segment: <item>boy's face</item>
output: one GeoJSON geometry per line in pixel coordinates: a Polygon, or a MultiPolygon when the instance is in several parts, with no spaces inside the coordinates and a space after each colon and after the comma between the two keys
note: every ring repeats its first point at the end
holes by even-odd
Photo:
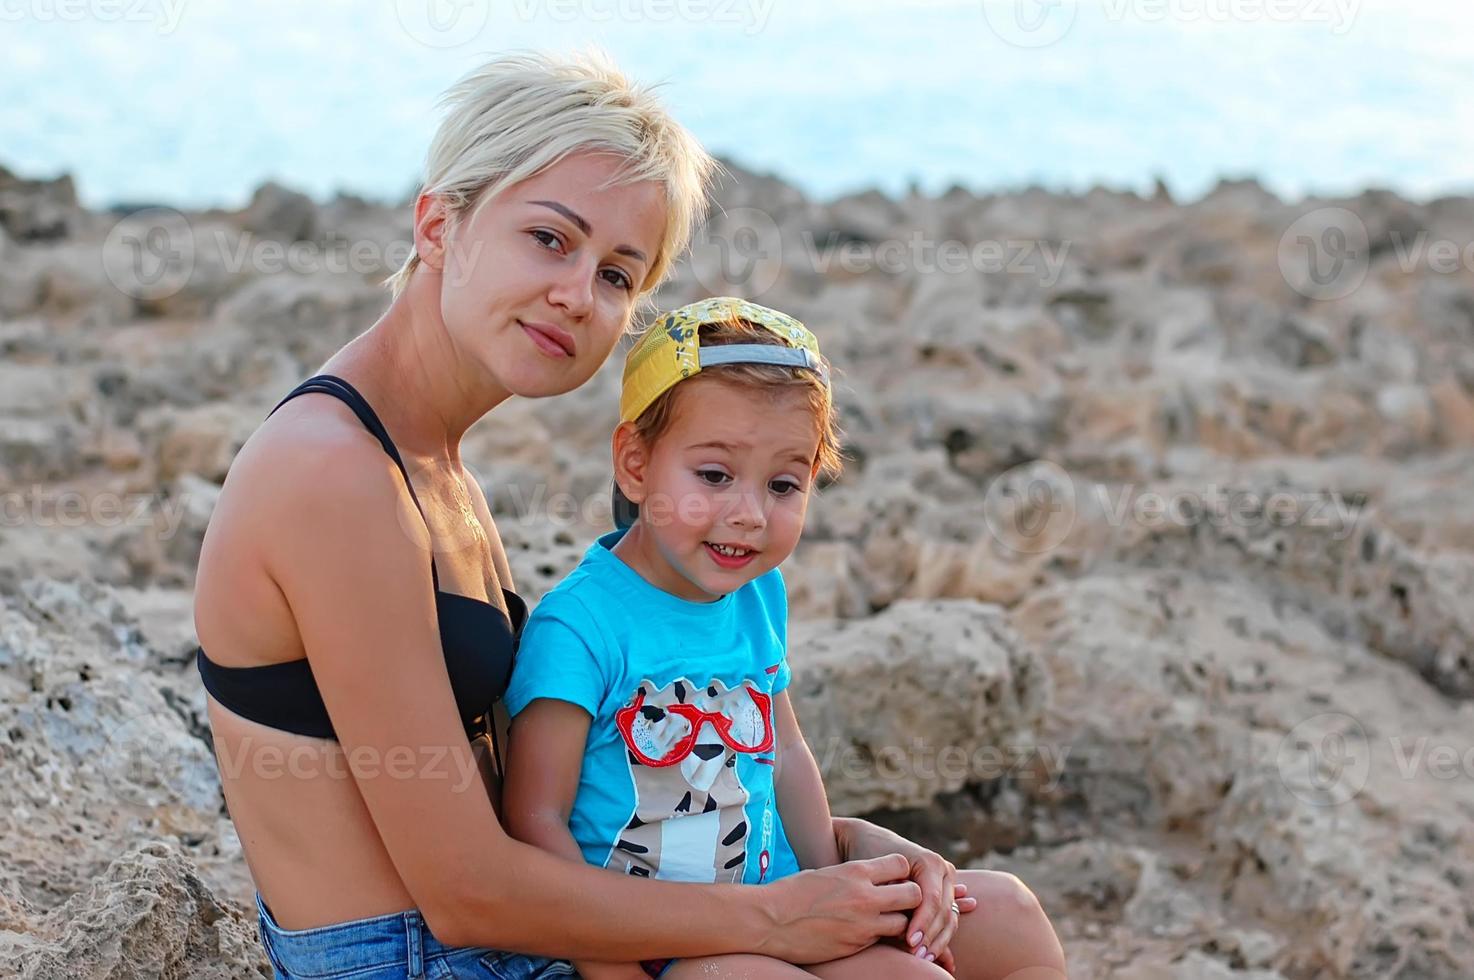
{"type": "Polygon", "coordinates": [[[634,436],[616,442],[616,471],[622,490],[640,506],[640,518],[615,551],[655,585],[690,601],[713,601],[773,569],[791,554],[800,536],[815,475],[820,428],[803,389],[756,390],[712,379],[697,378],[681,383],[672,425],[649,447],[634,436]]]}

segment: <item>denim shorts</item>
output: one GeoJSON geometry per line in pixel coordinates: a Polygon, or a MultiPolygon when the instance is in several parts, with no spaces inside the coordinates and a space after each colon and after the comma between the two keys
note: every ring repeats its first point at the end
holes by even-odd
{"type": "Polygon", "coordinates": [[[355,980],[461,980],[537,980],[577,976],[569,962],[484,948],[446,946],[433,937],[418,909],[302,930],[281,929],[258,892],[256,899],[260,937],[278,980],[341,980],[346,977],[355,980]]]}

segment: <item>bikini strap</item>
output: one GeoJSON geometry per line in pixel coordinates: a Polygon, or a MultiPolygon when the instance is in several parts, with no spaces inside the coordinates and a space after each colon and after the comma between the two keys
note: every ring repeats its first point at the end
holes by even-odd
{"type": "MultiPolygon", "coordinates": [[[[299,395],[307,393],[324,393],[339,399],[349,406],[368,430],[378,439],[386,453],[390,456],[400,470],[415,506],[424,520],[425,515],[400,454],[384,426],[365,398],[348,381],[333,375],[323,374],[311,377],[297,386],[272,409],[271,415],[284,404],[299,395]]],[[[439,591],[438,575],[432,553],[431,558],[432,580],[435,590],[439,591]]]]}

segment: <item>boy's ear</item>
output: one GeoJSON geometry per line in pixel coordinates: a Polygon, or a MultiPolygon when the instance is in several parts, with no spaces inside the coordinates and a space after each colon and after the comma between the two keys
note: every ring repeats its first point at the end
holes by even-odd
{"type": "Polygon", "coordinates": [[[626,497],[635,504],[643,503],[647,492],[645,487],[646,471],[649,461],[647,448],[634,423],[626,421],[617,425],[612,438],[612,445],[615,480],[626,497]]]}

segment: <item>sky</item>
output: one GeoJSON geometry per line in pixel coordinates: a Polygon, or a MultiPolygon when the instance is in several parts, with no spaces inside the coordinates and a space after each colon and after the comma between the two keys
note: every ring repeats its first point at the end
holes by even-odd
{"type": "Polygon", "coordinates": [[[437,119],[436,98],[455,78],[500,51],[526,47],[566,51],[598,44],[637,80],[658,83],[674,113],[711,149],[752,169],[776,173],[822,199],[866,188],[939,192],[956,182],[983,191],[1039,184],[1058,190],[1147,189],[1160,176],[1180,199],[1202,195],[1222,177],[1256,176],[1283,197],[1345,194],[1380,185],[1420,199],[1474,189],[1474,4],[1458,0],[572,0],[0,0],[0,164],[29,176],[72,173],[87,204],[241,205],[259,184],[272,178],[323,198],[339,191],[398,201],[412,190],[437,119]]]}

